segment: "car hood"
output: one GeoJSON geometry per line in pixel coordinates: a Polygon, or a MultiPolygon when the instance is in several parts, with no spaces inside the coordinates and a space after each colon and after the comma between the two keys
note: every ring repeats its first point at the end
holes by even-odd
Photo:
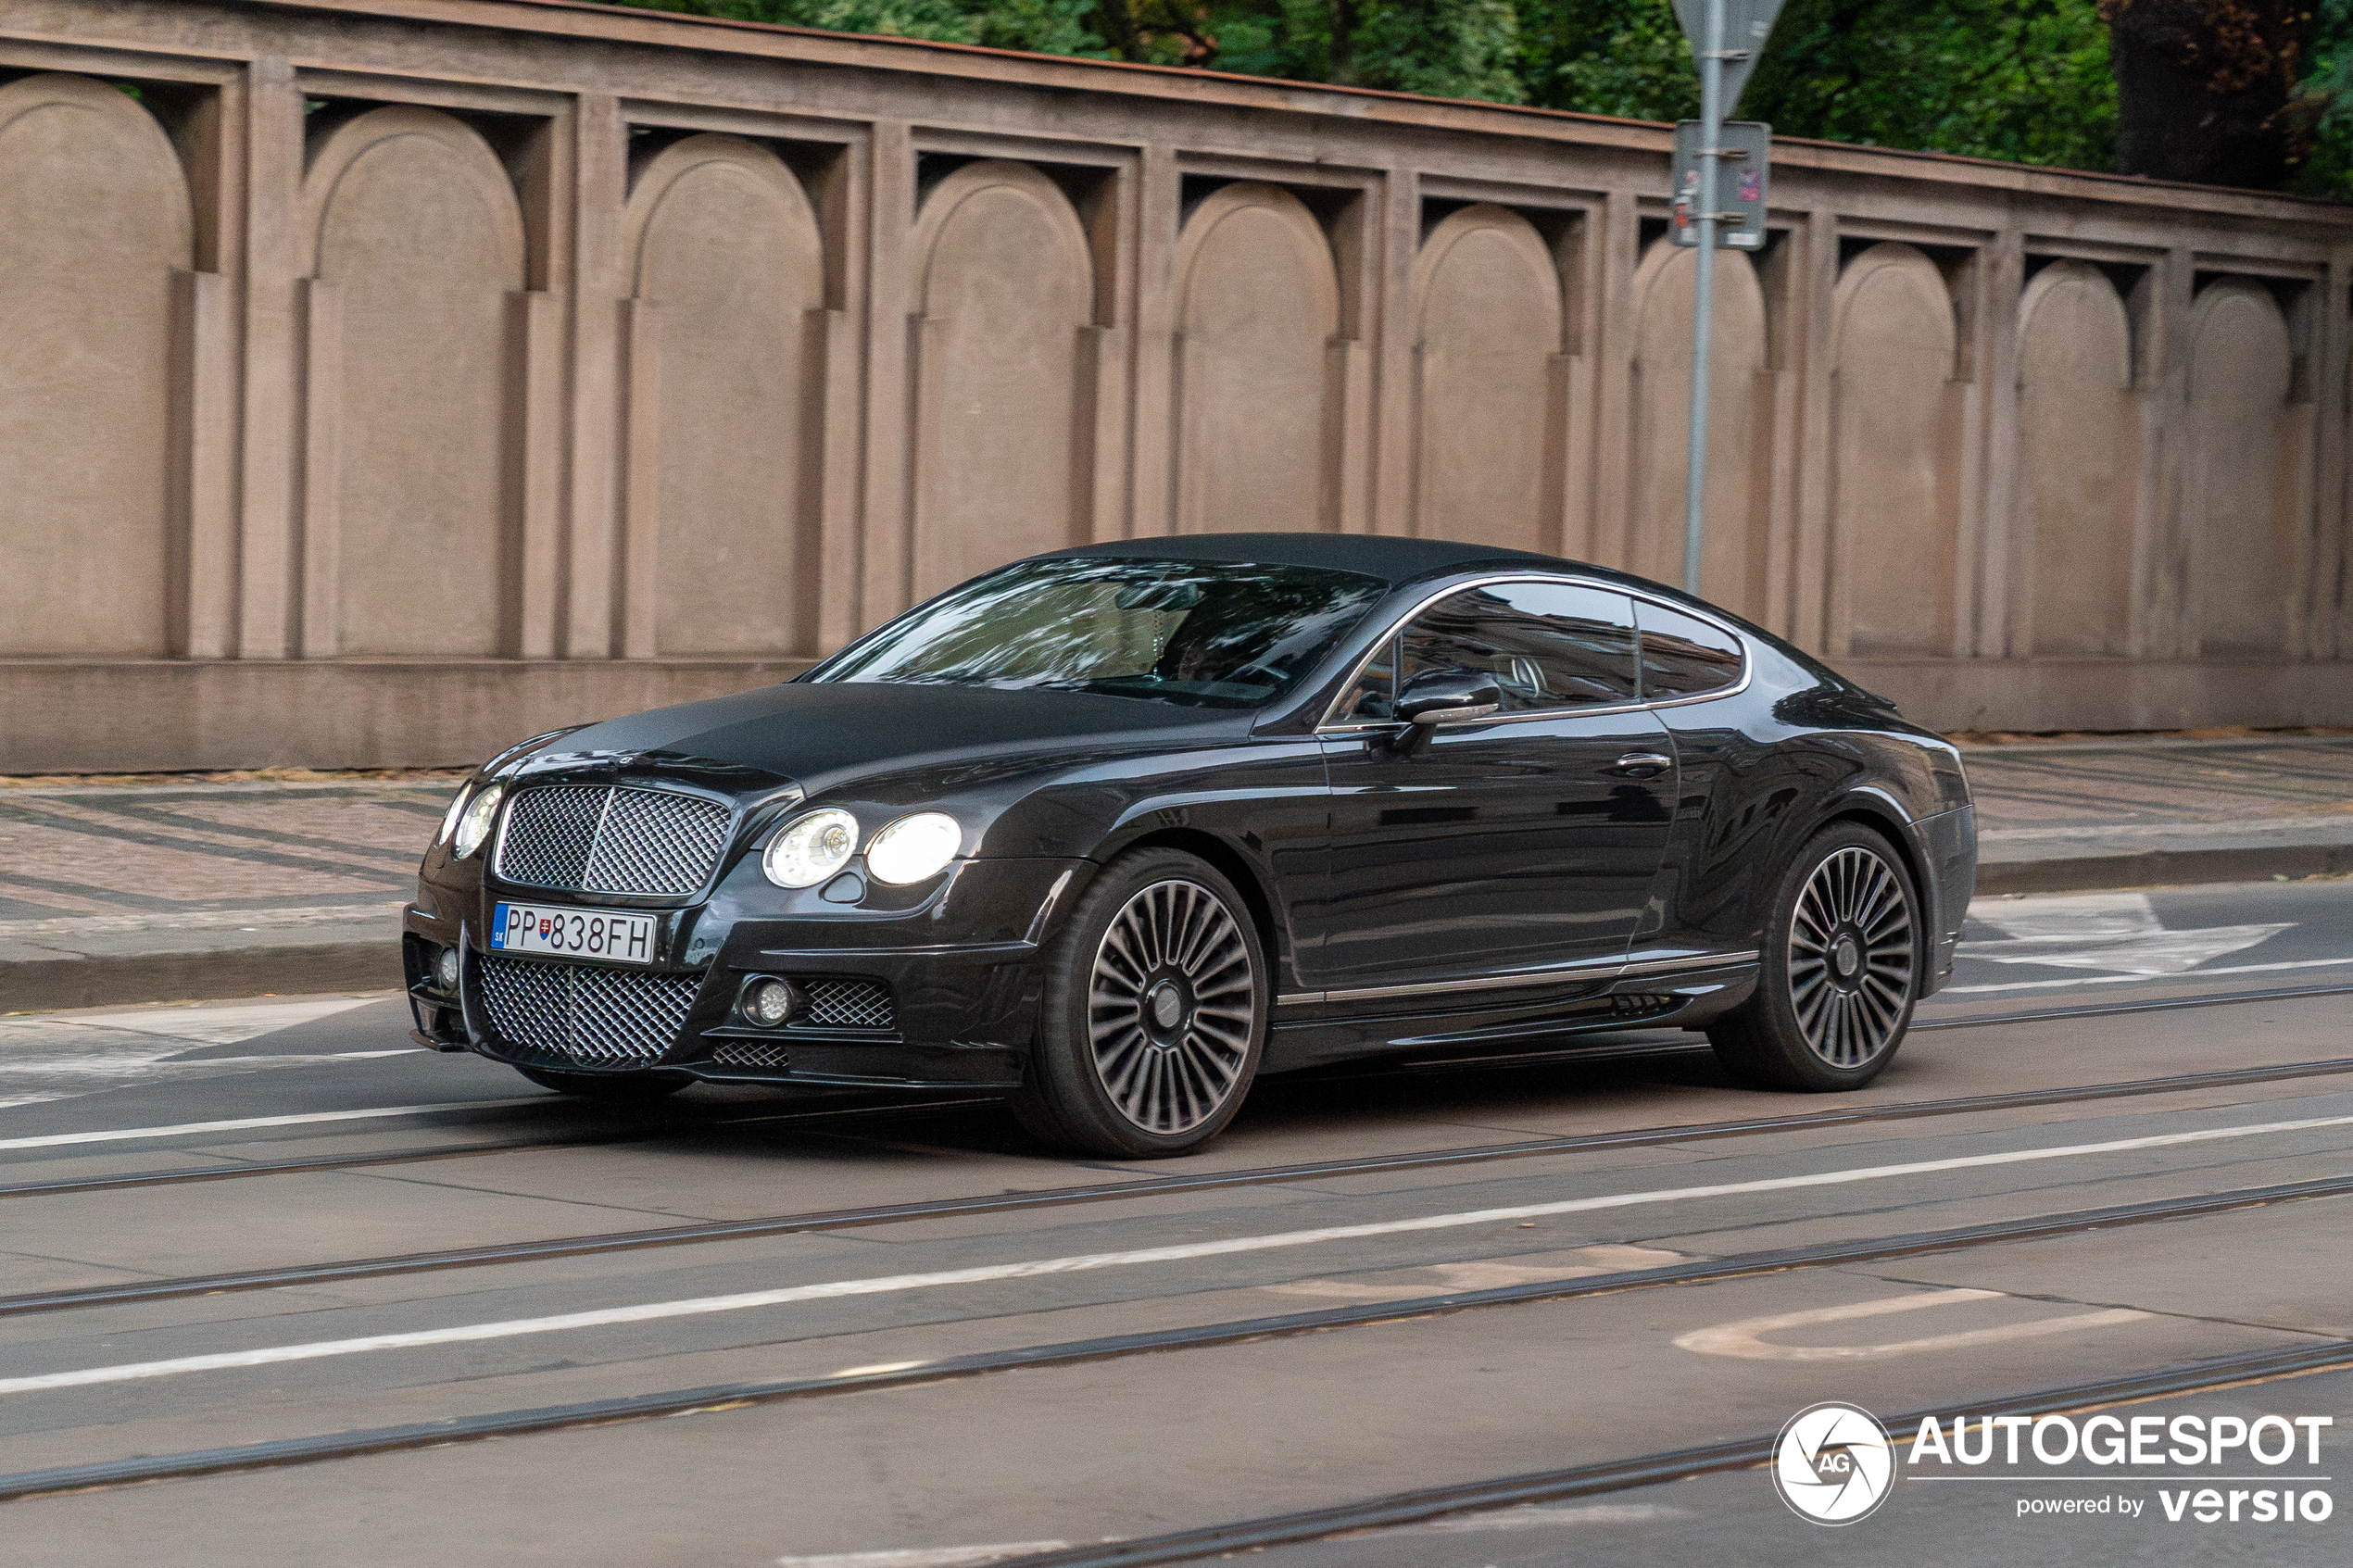
{"type": "Polygon", "coordinates": [[[1068,692],[875,683],[784,684],[602,721],[558,737],[523,762],[523,771],[589,770],[698,775],[709,785],[750,793],[796,784],[812,797],[849,780],[881,772],[902,774],[983,761],[1038,766],[1072,755],[1100,757],[1146,747],[1217,743],[1247,733],[1252,715],[1245,711],[1189,709],[1151,701],[1068,692]]]}

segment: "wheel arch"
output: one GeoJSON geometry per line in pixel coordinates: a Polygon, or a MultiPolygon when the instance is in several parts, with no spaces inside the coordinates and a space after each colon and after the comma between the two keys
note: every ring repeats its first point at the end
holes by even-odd
{"type": "Polygon", "coordinates": [[[1251,857],[1214,834],[1194,827],[1162,827],[1119,843],[1104,862],[1133,850],[1158,847],[1176,849],[1196,856],[1219,871],[1241,896],[1264,951],[1269,955],[1277,972],[1272,990],[1280,991],[1279,972],[1291,964],[1290,946],[1266,873],[1251,857]]]}
{"type": "Polygon", "coordinates": [[[1909,875],[1921,907],[1914,915],[1916,962],[1925,975],[1933,966],[1940,895],[1909,829],[1909,818],[1890,801],[1867,789],[1845,796],[1806,834],[1806,840],[1841,822],[1854,822],[1871,830],[1889,844],[1909,875]]]}

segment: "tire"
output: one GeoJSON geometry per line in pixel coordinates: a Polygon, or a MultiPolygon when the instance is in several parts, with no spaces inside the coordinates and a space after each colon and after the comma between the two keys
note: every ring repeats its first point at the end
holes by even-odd
{"type": "Polygon", "coordinates": [[[1857,1089],[1875,1079],[1895,1054],[1907,1030],[1924,971],[1919,895],[1905,863],[1882,835],[1856,822],[1837,822],[1816,835],[1786,869],[1776,890],[1763,943],[1757,988],[1747,1003],[1706,1027],[1716,1056],[1734,1076],[1759,1086],[1817,1092],[1857,1089]]]}
{"type": "Polygon", "coordinates": [[[576,1097],[612,1104],[650,1103],[666,1098],[687,1086],[693,1080],[687,1075],[649,1072],[612,1074],[575,1073],[523,1067],[515,1070],[529,1081],[543,1087],[576,1097]]]}
{"type": "Polygon", "coordinates": [[[1012,1109],[1029,1133],[1060,1148],[1098,1156],[1132,1159],[1179,1156],[1202,1147],[1227,1125],[1248,1093],[1261,1059],[1271,1004],[1270,971],[1248,907],[1227,878],[1195,856],[1170,849],[1145,849],[1115,859],[1089,886],[1049,955],[1038,1040],[1012,1109]]]}

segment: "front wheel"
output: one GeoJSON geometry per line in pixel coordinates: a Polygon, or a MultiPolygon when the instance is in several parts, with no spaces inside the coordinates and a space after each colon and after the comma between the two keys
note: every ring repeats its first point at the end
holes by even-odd
{"type": "Polygon", "coordinates": [[[1840,822],[1815,836],[1782,875],[1767,926],[1756,991],[1748,1002],[1707,1028],[1718,1059],[1737,1077],[1763,1086],[1810,1091],[1854,1089],[1869,1084],[1894,1057],[1910,1022],[1920,971],[1918,899],[1909,873],[1884,837],[1858,823],[1840,822]]]}
{"type": "Polygon", "coordinates": [[[1013,1110],[1028,1131],[1047,1141],[1100,1157],[1151,1158],[1187,1153],[1216,1135],[1239,1110],[1258,1068],[1270,1001],[1268,968],[1256,930],[1239,895],[1218,871],[1191,854],[1150,848],[1114,860],[1088,888],[1050,957],[1038,1040],[1013,1110]]]}

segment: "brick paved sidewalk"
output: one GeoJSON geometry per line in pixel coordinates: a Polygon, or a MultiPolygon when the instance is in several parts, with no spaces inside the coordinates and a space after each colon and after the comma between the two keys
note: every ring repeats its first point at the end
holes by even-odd
{"type": "MultiPolygon", "coordinates": [[[[0,781],[0,1013],[137,1000],[336,990],[396,985],[396,910],[413,890],[413,868],[462,773],[125,781],[0,781]]],[[[2136,738],[1969,746],[1965,756],[1980,809],[1984,892],[2039,891],[2353,872],[2353,736],[2257,736],[2224,740],[2136,738]]]]}
{"type": "Polygon", "coordinates": [[[181,997],[233,996],[397,985],[397,910],[413,890],[415,866],[462,773],[340,779],[0,784],[0,1012],[181,997]]]}
{"type": "Polygon", "coordinates": [[[1979,809],[1982,891],[2027,892],[2353,872],[2353,736],[2260,736],[2219,740],[2138,737],[1969,746],[1964,758],[1979,809]]]}

